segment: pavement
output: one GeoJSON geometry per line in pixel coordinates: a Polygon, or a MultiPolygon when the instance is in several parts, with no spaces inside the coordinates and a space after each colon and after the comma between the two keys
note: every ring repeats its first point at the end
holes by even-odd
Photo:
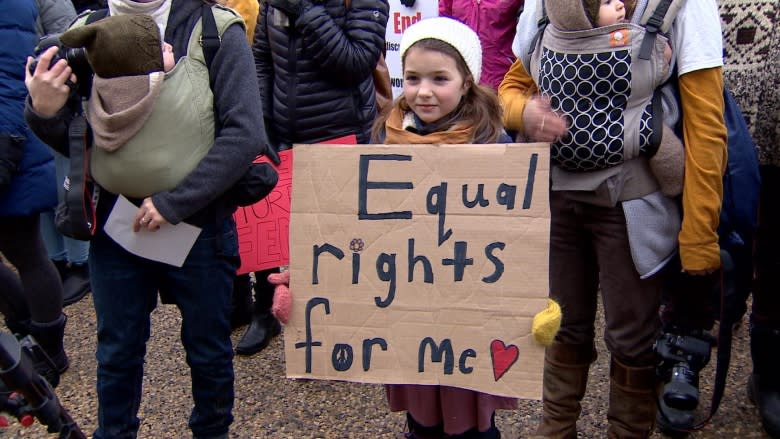
{"type": "MultiPolygon", "coordinates": [[[[403,413],[389,413],[382,385],[310,380],[292,380],[285,377],[282,333],[264,351],[251,357],[235,357],[236,397],[231,438],[354,438],[359,439],[384,438],[391,439],[403,437],[405,417],[403,413]]],[[[153,313],[152,334],[147,353],[139,438],[191,438],[187,425],[191,405],[189,372],[179,338],[180,314],[173,305],[159,305],[153,313]]],[[[95,427],[97,412],[95,389],[95,344],[96,322],[91,295],[64,310],[69,317],[64,343],[72,364],[56,391],[63,406],[89,438],[95,427]]],[[[724,397],[718,413],[705,428],[688,436],[695,439],[716,438],[770,438],[762,429],[757,411],[747,398],[745,389],[751,366],[746,317],[734,335],[731,366],[724,397]]],[[[609,357],[602,342],[598,342],[599,358],[591,369],[589,387],[578,426],[580,438],[606,438],[606,414],[609,357]]],[[[522,400],[518,410],[497,412],[496,422],[504,438],[526,438],[532,435],[540,417],[541,405],[540,401],[522,400]]],[[[2,438],[55,438],[38,422],[25,429],[12,419],[11,426],[0,431],[2,438]]],[[[701,418],[709,410],[714,374],[714,360],[701,373],[701,418]]],[[[243,332],[243,327],[233,333],[235,345],[243,332]]],[[[651,438],[666,437],[656,432],[651,438]]]]}

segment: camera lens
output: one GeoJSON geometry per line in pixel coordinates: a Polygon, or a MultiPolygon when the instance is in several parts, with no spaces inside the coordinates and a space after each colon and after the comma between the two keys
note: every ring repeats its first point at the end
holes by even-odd
{"type": "Polygon", "coordinates": [[[698,375],[693,371],[684,363],[679,363],[672,368],[671,377],[670,381],[664,386],[663,393],[664,402],[670,407],[680,410],[693,410],[697,407],[699,399],[698,382],[698,375]]]}

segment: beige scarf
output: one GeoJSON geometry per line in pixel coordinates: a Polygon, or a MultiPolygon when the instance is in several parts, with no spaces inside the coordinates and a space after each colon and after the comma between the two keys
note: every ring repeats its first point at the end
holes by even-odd
{"type": "Polygon", "coordinates": [[[165,75],[164,72],[155,72],[147,75],[120,77],[107,79],[94,75],[92,91],[87,110],[87,117],[94,133],[94,142],[96,146],[108,151],[115,151],[123,145],[141,129],[151,114],[156,100],[159,95],[165,75]]]}

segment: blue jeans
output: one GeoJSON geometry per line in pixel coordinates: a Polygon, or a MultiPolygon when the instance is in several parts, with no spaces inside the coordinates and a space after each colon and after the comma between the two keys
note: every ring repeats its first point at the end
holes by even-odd
{"type": "MultiPolygon", "coordinates": [[[[76,240],[62,235],[56,228],[55,223],[55,212],[53,209],[40,213],[40,228],[42,237],[50,260],[65,261],[78,264],[82,264],[87,262],[89,247],[89,242],[76,240]]],[[[62,201],[64,197],[64,190],[62,183],[69,170],[69,159],[54,151],[58,200],[62,201]]]]}
{"type": "Polygon", "coordinates": [[[168,293],[182,314],[181,339],[186,352],[186,360],[191,372],[194,406],[189,419],[189,426],[195,438],[207,438],[226,434],[233,419],[232,410],[234,395],[233,351],[230,338],[231,330],[229,319],[234,274],[239,265],[237,236],[234,221],[228,218],[217,235],[215,225],[204,228],[181,268],[141,258],[124,250],[101,230],[91,241],[90,263],[94,304],[98,323],[97,362],[98,427],[92,438],[135,438],[140,425],[137,415],[141,400],[144,358],[150,333],[150,314],[157,304],[158,291],[168,293]]]}

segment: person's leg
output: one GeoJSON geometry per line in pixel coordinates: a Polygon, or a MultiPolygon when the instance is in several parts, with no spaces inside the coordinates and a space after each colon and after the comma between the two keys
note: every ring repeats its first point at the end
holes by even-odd
{"type": "MultiPolygon", "coordinates": [[[[64,254],[53,259],[61,271],[64,295],[63,302],[65,306],[75,303],[82,299],[90,291],[89,271],[87,259],[89,250],[89,242],[76,240],[62,235],[54,225],[54,217],[52,213],[51,218],[51,225],[45,228],[52,229],[46,233],[52,233],[51,240],[57,240],[64,254]],[[58,261],[65,261],[64,266],[58,261]]],[[[67,175],[70,167],[69,159],[58,153],[54,152],[58,199],[61,202],[66,194],[62,183],[67,175]]]]}
{"type": "Polygon", "coordinates": [[[585,227],[584,204],[568,199],[563,192],[550,192],[551,221],[550,242],[550,267],[549,272],[550,296],[558,302],[564,311],[560,329],[553,344],[546,349],[543,382],[543,405],[542,418],[536,434],[548,438],[577,438],[576,426],[581,410],[580,403],[585,394],[590,364],[595,361],[594,328],[597,303],[598,279],[598,268],[590,232],[585,227]]]}
{"type": "Polygon", "coordinates": [[[117,244],[101,230],[91,241],[90,264],[92,271],[93,300],[97,318],[97,374],[98,426],[93,435],[94,439],[123,438],[135,438],[140,424],[137,414],[141,402],[144,358],[150,333],[150,314],[157,304],[157,283],[159,264],[130,254],[117,244]]]}
{"type": "Polygon", "coordinates": [[[64,331],[66,319],[62,311],[62,286],[57,271],[48,256],[40,234],[39,215],[33,215],[29,217],[7,218],[0,219],[0,230],[4,230],[0,237],[0,250],[17,269],[23,286],[24,296],[30,316],[29,330],[38,343],[55,364],[58,373],[64,372],[70,365],[63,346],[64,331]]]}
{"type": "Polygon", "coordinates": [[[605,343],[611,354],[610,385],[608,415],[609,427],[608,438],[644,438],[650,435],[655,425],[656,413],[656,385],[654,344],[660,331],[659,312],[664,275],[658,274],[642,281],[633,263],[624,213],[621,205],[611,209],[602,209],[594,215],[594,231],[599,264],[603,269],[599,275],[605,321],[605,343]]]}
{"type": "Polygon", "coordinates": [[[759,223],[756,242],[756,277],[751,314],[751,352],[753,363],[753,368],[748,385],[748,396],[758,407],[765,430],[773,437],[780,438],[780,364],[780,353],[777,348],[780,344],[780,250],[780,208],[774,200],[776,192],[780,186],[780,167],[770,166],[761,166],[762,188],[759,223]]]}
{"type": "Polygon", "coordinates": [[[191,371],[194,406],[189,419],[189,425],[194,438],[214,438],[226,435],[233,420],[232,411],[234,394],[233,352],[231,342],[230,313],[234,274],[239,264],[237,236],[234,223],[230,219],[225,221],[224,228],[216,233],[213,226],[204,228],[182,267],[168,269],[162,289],[168,290],[182,314],[181,338],[186,352],[186,359],[191,371]]]}
{"type": "Polygon", "coordinates": [[[10,332],[20,337],[29,334],[30,317],[24,297],[23,287],[17,273],[3,263],[0,263],[0,283],[3,287],[0,297],[0,313],[2,313],[5,319],[5,323],[10,332]]]}
{"type": "Polygon", "coordinates": [[[273,338],[281,332],[281,325],[271,312],[271,307],[273,303],[274,285],[267,281],[268,274],[279,272],[279,268],[274,268],[267,270],[259,271],[255,273],[256,281],[254,286],[255,296],[252,319],[250,326],[236,347],[236,353],[240,355],[252,355],[261,351],[270,343],[273,338]]]}

